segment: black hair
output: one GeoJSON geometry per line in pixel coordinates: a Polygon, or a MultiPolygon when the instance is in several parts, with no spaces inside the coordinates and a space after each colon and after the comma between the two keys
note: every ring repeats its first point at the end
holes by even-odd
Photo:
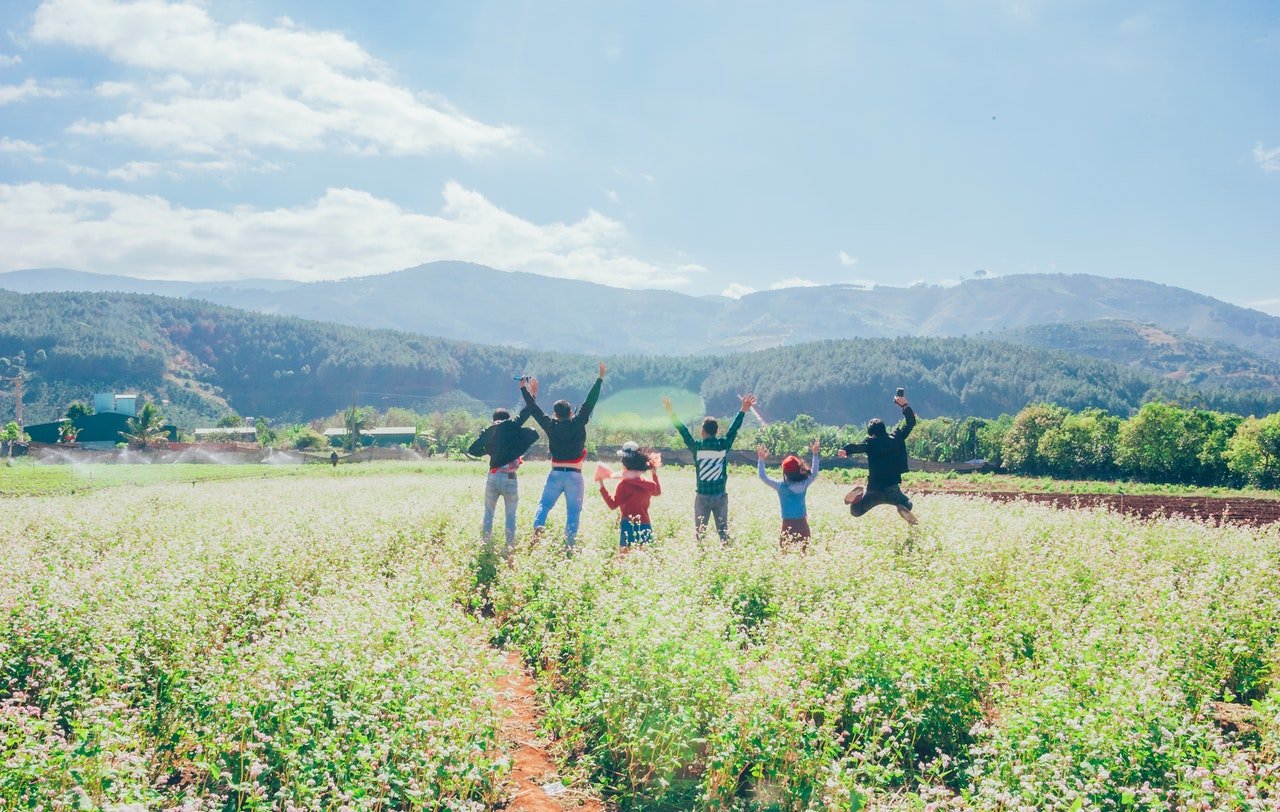
{"type": "Polygon", "coordinates": [[[702,423],[702,431],[709,436],[716,436],[718,432],[718,421],[712,417],[706,417],[702,423]]]}
{"type": "Polygon", "coordinates": [[[621,458],[621,462],[624,469],[632,471],[646,471],[653,467],[648,453],[644,451],[632,451],[624,454],[621,458]]]}
{"type": "Polygon", "coordinates": [[[510,411],[504,408],[499,408],[494,410],[492,417],[493,422],[497,422],[510,419],[510,411]]]}
{"type": "Polygon", "coordinates": [[[873,418],[868,422],[867,429],[868,434],[872,436],[884,436],[887,434],[887,430],[882,420],[878,418],[873,418]]]}
{"type": "Polygon", "coordinates": [[[571,416],[571,406],[568,400],[557,400],[553,405],[553,413],[555,417],[560,420],[568,420],[571,416]]]}

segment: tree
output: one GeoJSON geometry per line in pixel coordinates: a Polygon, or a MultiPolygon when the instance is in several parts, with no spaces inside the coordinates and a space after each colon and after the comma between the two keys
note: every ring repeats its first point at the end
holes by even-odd
{"type": "Polygon", "coordinates": [[[1206,484],[1218,484],[1226,479],[1229,471],[1222,457],[1239,418],[1203,410],[1188,410],[1172,404],[1148,403],[1122,424],[1117,445],[1116,460],[1123,473],[1152,482],[1206,484]]]}
{"type": "Polygon", "coordinates": [[[1067,478],[1106,477],[1113,473],[1116,441],[1121,420],[1099,409],[1086,409],[1078,414],[1068,414],[1059,425],[1049,428],[1041,437],[1037,444],[1037,455],[1045,472],[1053,476],[1067,478]]]}
{"type": "Polygon", "coordinates": [[[128,419],[126,423],[127,430],[119,433],[130,446],[138,448],[146,448],[166,442],[167,434],[163,424],[164,419],[155,403],[147,402],[136,417],[128,419]]]}
{"type": "Polygon", "coordinates": [[[1260,419],[1252,416],[1242,421],[1229,441],[1224,456],[1229,470],[1243,481],[1262,487],[1280,487],[1280,413],[1275,413],[1260,419]]]}
{"type": "Polygon", "coordinates": [[[66,418],[73,421],[82,417],[93,415],[95,411],[92,405],[84,402],[77,401],[70,404],[66,411],[66,418]]]}
{"type": "Polygon", "coordinates": [[[259,445],[264,448],[270,447],[276,445],[278,438],[277,432],[269,426],[265,418],[259,416],[255,422],[255,429],[256,439],[259,445]]]}
{"type": "Polygon", "coordinates": [[[1043,403],[1028,405],[1016,415],[1004,437],[1002,449],[1002,460],[1005,467],[1020,473],[1045,473],[1045,466],[1039,455],[1039,444],[1042,437],[1052,429],[1058,428],[1070,413],[1064,407],[1043,403]]]}
{"type": "Polygon", "coordinates": [[[344,441],[344,450],[349,451],[359,450],[360,446],[360,436],[376,419],[376,412],[352,406],[345,414],[345,421],[346,437],[344,441]]]}
{"type": "Polygon", "coordinates": [[[223,415],[217,422],[215,427],[222,428],[235,428],[240,427],[243,423],[242,417],[233,412],[223,415]]]}

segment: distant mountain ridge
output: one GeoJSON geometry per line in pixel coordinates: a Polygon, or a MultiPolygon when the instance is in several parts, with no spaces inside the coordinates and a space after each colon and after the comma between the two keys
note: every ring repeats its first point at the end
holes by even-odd
{"type": "MultiPolygon", "coordinates": [[[[602,356],[610,366],[606,393],[657,387],[698,392],[714,415],[736,412],[742,391],[756,391],[767,419],[786,419],[802,412],[827,423],[858,423],[870,417],[890,417],[887,392],[905,384],[922,416],[993,417],[1041,400],[1077,409],[1093,405],[1125,416],[1152,398],[1247,414],[1280,411],[1280,391],[1199,389],[1103,360],[984,338],[912,337],[832,340],[721,355],[569,354],[456,341],[240,310],[189,298],[121,293],[16,293],[0,289],[0,367],[11,371],[20,353],[27,361],[26,411],[29,422],[57,419],[71,402],[101,391],[133,391],[162,403],[165,414],[183,427],[206,424],[228,411],[294,422],[328,415],[351,404],[406,407],[425,412],[461,406],[475,412],[518,403],[513,373],[537,374],[549,398],[582,399],[595,376],[596,360],[602,356]]],[[[0,416],[12,413],[12,396],[7,387],[0,391],[0,416]]]]}
{"type": "Polygon", "coordinates": [[[736,300],[718,296],[699,297],[661,290],[628,290],[459,262],[436,262],[396,272],[327,282],[246,282],[200,283],[152,282],[63,271],[18,271],[0,275],[0,288],[30,292],[61,290],[108,290],[190,297],[248,310],[490,344],[584,353],[692,354],[730,352],[854,337],[961,336],[1054,324],[1108,319],[1148,324],[1192,338],[1230,344],[1280,363],[1280,318],[1175,287],[1138,280],[1081,275],[1028,274],[969,280],[952,287],[918,286],[904,288],[837,285],[761,291],[736,300]]]}

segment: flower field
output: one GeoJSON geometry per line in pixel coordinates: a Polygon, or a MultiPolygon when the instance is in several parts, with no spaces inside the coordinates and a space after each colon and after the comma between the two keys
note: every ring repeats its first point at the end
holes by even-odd
{"type": "MultiPolygon", "coordinates": [[[[589,490],[578,553],[566,560],[554,544],[520,549],[511,567],[492,564],[477,542],[483,475],[476,466],[310,472],[293,477],[106,488],[83,494],[5,500],[0,565],[0,808],[375,809],[484,809],[507,803],[508,745],[499,739],[498,646],[518,651],[533,671],[565,783],[592,787],[621,809],[1144,809],[1275,809],[1280,803],[1280,689],[1270,690],[1280,662],[1280,529],[1223,527],[931,495],[916,500],[921,525],[911,530],[887,507],[854,521],[839,502],[843,487],[820,478],[808,495],[814,538],[805,554],[779,552],[777,497],[752,477],[735,472],[730,483],[732,546],[694,542],[691,531],[692,477],[668,470],[652,513],[658,542],[650,549],[619,557],[612,517],[589,490]]],[[[521,528],[527,528],[546,466],[530,466],[522,476],[521,528]]]]}

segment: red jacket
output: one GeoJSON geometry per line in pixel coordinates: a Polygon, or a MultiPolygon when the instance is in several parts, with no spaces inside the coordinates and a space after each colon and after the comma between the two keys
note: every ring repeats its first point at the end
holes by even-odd
{"type": "Polygon", "coordinates": [[[620,481],[613,496],[609,494],[602,482],[600,492],[606,504],[612,509],[620,509],[622,518],[640,524],[650,524],[648,511],[652,497],[662,494],[656,471],[653,471],[653,481],[637,478],[628,478],[620,481]]]}

